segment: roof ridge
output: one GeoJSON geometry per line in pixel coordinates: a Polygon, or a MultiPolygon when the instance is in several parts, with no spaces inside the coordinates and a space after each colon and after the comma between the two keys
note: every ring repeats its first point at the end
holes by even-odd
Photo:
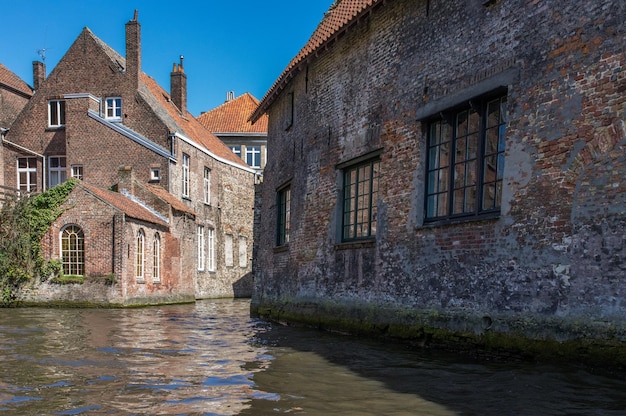
{"type": "Polygon", "coordinates": [[[254,121],[258,120],[268,107],[276,95],[281,91],[283,86],[290,80],[290,74],[298,68],[302,62],[306,61],[308,57],[332,40],[337,34],[350,27],[351,23],[365,14],[375,6],[384,4],[385,0],[336,0],[331,5],[314,31],[306,43],[292,59],[261,100],[260,104],[249,118],[254,121]]]}

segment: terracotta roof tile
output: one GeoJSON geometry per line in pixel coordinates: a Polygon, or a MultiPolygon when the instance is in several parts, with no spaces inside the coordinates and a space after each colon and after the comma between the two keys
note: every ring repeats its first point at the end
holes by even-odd
{"type": "Polygon", "coordinates": [[[10,71],[7,67],[0,63],[0,83],[10,87],[28,96],[32,96],[33,92],[33,89],[14,73],[10,71]]]}
{"type": "Polygon", "coordinates": [[[128,197],[120,193],[107,190],[83,183],[79,184],[97,197],[121,211],[127,216],[133,218],[160,225],[169,226],[166,222],[148,209],[137,202],[132,200],[128,197]]]}
{"type": "MultiPolygon", "coordinates": [[[[150,76],[142,72],[141,74],[139,91],[155,113],[168,127],[171,131],[179,133],[201,145],[215,155],[232,163],[245,168],[250,168],[242,159],[237,156],[218,138],[209,131],[197,120],[189,113],[182,114],[181,112],[172,101],[170,95],[150,76]]],[[[102,48],[112,62],[117,65],[125,69],[126,61],[122,56],[100,39],[88,28],[84,28],[83,33],[93,37],[102,48]]]]}
{"type": "Polygon", "coordinates": [[[383,4],[385,0],[339,0],[333,3],[306,44],[290,62],[275,82],[262,99],[258,107],[252,115],[250,120],[255,120],[262,116],[278,94],[291,78],[302,63],[306,62],[306,60],[331,42],[336,36],[348,28],[352,22],[356,21],[362,16],[368,13],[375,5],[383,4]]]}
{"type": "Polygon", "coordinates": [[[212,110],[206,112],[197,117],[198,121],[208,130],[216,134],[223,133],[267,133],[268,119],[267,115],[261,116],[254,124],[249,121],[250,117],[259,104],[259,100],[247,92],[232,100],[228,101],[212,110]]]}
{"type": "Polygon", "coordinates": [[[158,85],[154,79],[142,72],[141,81],[144,87],[140,90],[157,115],[167,124],[172,131],[176,131],[193,140],[207,149],[212,153],[221,158],[229,161],[239,166],[248,168],[247,164],[230,150],[223,142],[209,131],[187,111],[184,116],[172,101],[168,93],[158,85]]]}
{"type": "Polygon", "coordinates": [[[195,215],[195,212],[181,201],[161,187],[149,184],[145,184],[146,188],[155,195],[173,207],[177,211],[189,213],[195,215]]]}

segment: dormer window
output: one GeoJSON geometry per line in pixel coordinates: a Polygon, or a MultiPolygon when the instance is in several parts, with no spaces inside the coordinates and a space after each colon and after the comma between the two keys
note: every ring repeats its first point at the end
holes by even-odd
{"type": "Polygon", "coordinates": [[[49,118],[49,127],[61,127],[65,125],[65,100],[51,100],[48,102],[49,118]]]}
{"type": "Polygon", "coordinates": [[[122,99],[119,97],[110,97],[105,99],[105,118],[110,119],[121,119],[122,117],[121,106],[122,108],[122,99]]]}

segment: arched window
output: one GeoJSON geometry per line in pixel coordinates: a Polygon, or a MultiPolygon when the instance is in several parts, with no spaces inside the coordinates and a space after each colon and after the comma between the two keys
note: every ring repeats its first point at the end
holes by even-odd
{"type": "Polygon", "coordinates": [[[136,260],[136,280],[144,280],[144,271],[145,249],[145,234],[143,230],[144,229],[140,229],[137,235],[136,260]]]}
{"type": "Polygon", "coordinates": [[[81,228],[75,225],[68,225],[61,230],[61,256],[64,275],[84,275],[84,234],[81,228]]]}
{"type": "Polygon", "coordinates": [[[161,251],[160,244],[161,246],[159,233],[155,233],[153,243],[153,272],[152,274],[153,282],[160,282],[160,249],[161,251]]]}

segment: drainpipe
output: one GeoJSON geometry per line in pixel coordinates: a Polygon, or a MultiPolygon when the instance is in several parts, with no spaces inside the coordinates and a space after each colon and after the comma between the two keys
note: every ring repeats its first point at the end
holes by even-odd
{"type": "Polygon", "coordinates": [[[19,145],[10,141],[6,140],[5,136],[9,129],[2,129],[1,133],[1,137],[2,143],[4,143],[14,147],[20,150],[36,156],[42,159],[43,167],[42,182],[43,180],[42,187],[42,191],[46,191],[46,160],[45,156],[36,152],[19,145]]]}

